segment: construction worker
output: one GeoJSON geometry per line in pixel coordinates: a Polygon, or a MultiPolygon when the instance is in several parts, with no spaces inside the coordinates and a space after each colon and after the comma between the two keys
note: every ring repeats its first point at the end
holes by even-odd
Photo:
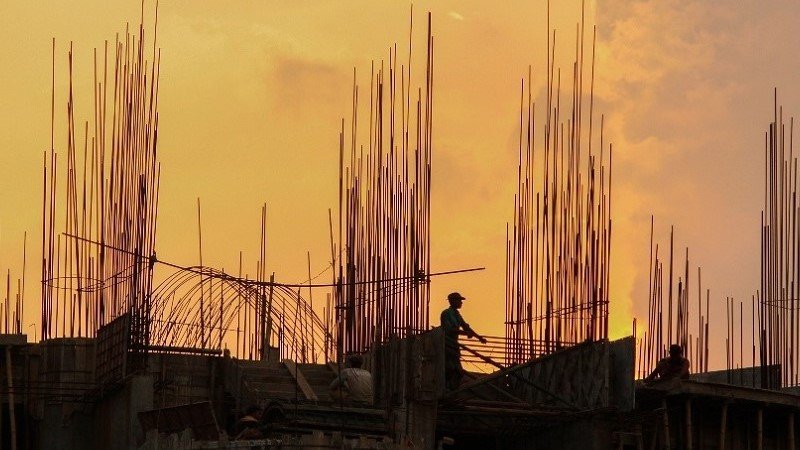
{"type": "Polygon", "coordinates": [[[657,380],[664,381],[678,378],[685,379],[689,377],[690,371],[690,361],[682,356],[682,347],[676,343],[669,346],[669,356],[660,360],[651,374],[648,375],[645,379],[646,382],[657,380]]]}
{"type": "Polygon", "coordinates": [[[261,427],[261,419],[262,409],[255,405],[251,405],[245,410],[245,414],[239,421],[237,425],[237,434],[235,438],[237,440],[247,440],[262,439],[264,436],[261,427]]]}
{"type": "Polygon", "coordinates": [[[348,359],[348,363],[349,367],[342,370],[337,378],[331,383],[330,388],[332,395],[335,399],[342,399],[351,404],[362,405],[372,405],[373,401],[373,387],[372,376],[370,372],[362,368],[363,360],[360,355],[351,355],[348,359]]]}
{"type": "Polygon", "coordinates": [[[464,371],[461,365],[460,356],[460,349],[458,341],[459,334],[463,334],[472,338],[476,338],[482,343],[486,344],[486,339],[474,332],[470,326],[465,322],[458,310],[462,307],[464,298],[459,292],[453,292],[447,296],[450,306],[441,313],[441,327],[443,328],[445,336],[445,380],[447,389],[454,390],[460,386],[464,371]]]}

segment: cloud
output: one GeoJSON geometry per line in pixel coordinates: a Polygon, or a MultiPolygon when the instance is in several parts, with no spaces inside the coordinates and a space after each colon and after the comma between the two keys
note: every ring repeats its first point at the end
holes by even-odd
{"type": "Polygon", "coordinates": [[[289,55],[281,55],[276,57],[271,68],[268,89],[272,92],[277,106],[282,108],[284,112],[294,112],[301,113],[313,103],[318,108],[329,109],[333,112],[341,113],[343,104],[339,101],[343,98],[342,92],[351,89],[352,81],[342,67],[322,61],[289,55]]]}
{"type": "MultiPolygon", "coordinates": [[[[615,291],[615,308],[620,322],[629,321],[628,312],[646,318],[647,262],[650,213],[655,215],[657,241],[666,242],[669,223],[676,224],[676,248],[688,247],[692,266],[702,265],[704,285],[712,290],[712,316],[723,317],[724,311],[713,311],[727,294],[746,301],[758,286],[759,268],[759,245],[758,224],[761,202],[763,132],[771,118],[771,85],[781,86],[786,100],[800,99],[791,77],[797,63],[784,57],[794,53],[800,40],[792,33],[800,8],[784,1],[767,8],[756,4],[739,4],[723,7],[713,2],[664,0],[646,0],[633,3],[621,0],[602,3],[598,11],[598,51],[596,93],[598,109],[606,113],[606,135],[615,143],[615,261],[612,284],[615,291]]],[[[724,344],[712,341],[712,347],[724,344]]]]}
{"type": "Polygon", "coordinates": [[[454,11],[450,11],[448,14],[448,16],[454,19],[459,21],[463,21],[464,19],[464,17],[460,14],[454,11]]]}

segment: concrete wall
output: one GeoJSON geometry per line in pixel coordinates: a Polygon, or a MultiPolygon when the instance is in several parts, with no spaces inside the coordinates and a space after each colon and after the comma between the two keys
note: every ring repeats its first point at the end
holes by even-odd
{"type": "Polygon", "coordinates": [[[30,367],[38,368],[38,354],[32,354],[33,345],[27,344],[25,335],[19,334],[0,334],[0,448],[11,448],[12,434],[16,439],[18,448],[27,448],[33,430],[30,428],[32,412],[30,389],[31,378],[29,374],[30,367]],[[13,408],[14,416],[12,421],[10,402],[13,402],[13,408]],[[12,423],[16,434],[12,433],[12,423]]]}
{"type": "Polygon", "coordinates": [[[36,448],[44,450],[92,450],[92,437],[94,429],[92,422],[92,405],[82,399],[92,386],[94,367],[94,340],[85,338],[60,338],[45,341],[40,344],[41,358],[36,389],[39,393],[37,401],[39,422],[37,428],[36,448]]]}
{"type": "Polygon", "coordinates": [[[93,437],[95,430],[90,412],[72,408],[66,412],[63,404],[48,404],[43,407],[43,413],[38,426],[38,435],[36,439],[36,448],[42,450],[93,450],[93,437]]]}
{"type": "Polygon", "coordinates": [[[615,341],[610,342],[609,355],[609,381],[610,387],[609,402],[610,406],[614,406],[620,411],[630,411],[634,409],[635,405],[635,339],[631,336],[615,341]]]}
{"type": "Polygon", "coordinates": [[[747,367],[738,369],[726,370],[719,370],[693,374],[689,377],[693,380],[712,383],[729,384],[737,386],[762,388],[762,375],[767,374],[768,377],[774,380],[780,379],[781,365],[772,365],[763,369],[760,367],[747,367]]]}
{"type": "Polygon", "coordinates": [[[125,384],[121,389],[102,398],[94,408],[93,423],[93,449],[124,449],[135,450],[143,442],[145,437],[138,419],[138,412],[153,409],[153,378],[147,375],[131,377],[125,380],[125,384]]]}
{"type": "Polygon", "coordinates": [[[183,355],[170,354],[150,354],[148,360],[148,373],[155,383],[154,401],[157,408],[181,405],[200,401],[213,400],[214,394],[211,386],[221,381],[217,369],[222,358],[211,356],[183,355]]]}
{"type": "Polygon", "coordinates": [[[611,440],[613,428],[613,423],[601,417],[594,416],[555,426],[548,427],[526,436],[505,438],[500,437],[495,448],[502,449],[529,450],[605,450],[614,448],[611,440]]]}

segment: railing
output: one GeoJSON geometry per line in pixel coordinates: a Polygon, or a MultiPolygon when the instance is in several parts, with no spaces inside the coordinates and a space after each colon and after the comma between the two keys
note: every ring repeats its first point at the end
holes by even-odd
{"type": "MultiPolygon", "coordinates": [[[[523,343],[516,339],[509,339],[497,336],[484,336],[487,342],[482,344],[478,339],[469,338],[461,336],[459,342],[463,348],[461,352],[461,360],[463,368],[468,372],[489,373],[499,369],[498,365],[504,367],[522,363],[548,353],[547,351],[548,345],[543,341],[535,341],[527,340],[523,343]],[[487,362],[487,358],[492,361],[497,364],[487,362]],[[518,355],[525,355],[528,357],[522,357],[518,355]]],[[[572,347],[574,343],[562,343],[560,348],[572,347]]],[[[551,347],[551,351],[556,350],[551,347]]]]}

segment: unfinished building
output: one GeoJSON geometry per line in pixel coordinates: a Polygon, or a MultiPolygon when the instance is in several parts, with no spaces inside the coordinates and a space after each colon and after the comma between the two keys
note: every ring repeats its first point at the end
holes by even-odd
{"type": "Polygon", "coordinates": [[[431,271],[430,216],[435,41],[428,14],[423,69],[401,59],[395,46],[386,64],[375,65],[369,79],[369,114],[359,113],[359,84],[354,76],[351,123],[342,122],[339,138],[339,203],[336,217],[330,212],[331,280],[321,283],[296,284],[278,282],[266,266],[266,209],[262,209],[261,246],[254,279],[200,265],[182,266],[158,258],[155,251],[160,168],[157,155],[159,52],[143,26],[99,52],[100,69],[95,68],[95,124],[84,123],[84,143],[75,135],[74,98],[67,104],[68,138],[60,167],[54,136],[43,160],[41,341],[30,343],[21,328],[22,299],[5,308],[5,332],[0,335],[0,449],[356,448],[667,449],[795,449],[798,338],[794,300],[796,265],[786,248],[797,249],[795,214],[786,213],[796,194],[786,186],[786,167],[797,162],[786,151],[778,115],[770,128],[767,152],[768,219],[764,226],[761,298],[752,313],[759,316],[758,332],[754,331],[752,367],[734,364],[733,335],[729,334],[727,371],[708,373],[709,317],[698,313],[698,336],[689,334],[688,256],[674,305],[670,276],[666,309],[661,281],[664,267],[655,253],[647,335],[610,341],[608,335],[611,234],[611,145],[603,135],[603,118],[593,111],[595,35],[590,45],[582,19],[577,30],[571,89],[561,93],[561,71],[555,67],[555,32],[547,48],[547,100],[544,126],[536,122],[529,74],[520,93],[518,186],[506,246],[505,335],[483,343],[459,342],[460,359],[475,368],[456,389],[445,389],[445,338],[430,320],[430,282],[449,273],[431,271]],[[347,355],[362,354],[372,375],[374,398],[369,404],[352,404],[331,395],[330,383],[342,372],[347,355]],[[678,342],[694,357],[696,376],[651,384],[635,381],[651,371],[671,342],[678,342]],[[260,409],[259,438],[238,439],[237,422],[253,404],[260,409]],[[324,308],[314,307],[312,291],[328,290],[324,308]]]}

